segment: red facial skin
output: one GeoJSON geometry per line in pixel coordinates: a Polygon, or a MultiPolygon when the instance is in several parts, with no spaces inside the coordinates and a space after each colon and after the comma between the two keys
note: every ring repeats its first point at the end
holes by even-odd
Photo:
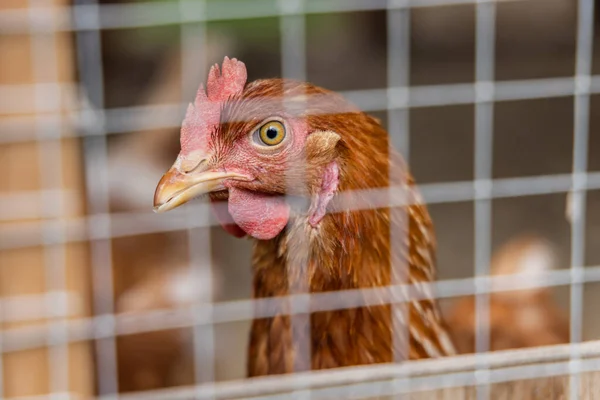
{"type": "MultiPolygon", "coordinates": [[[[215,214],[225,229],[231,234],[237,237],[243,237],[245,232],[256,239],[265,240],[272,239],[284,229],[290,218],[290,207],[282,196],[266,193],[264,189],[273,187],[272,182],[264,182],[270,178],[277,178],[285,184],[286,170],[290,162],[301,159],[308,132],[307,125],[304,120],[291,118],[286,120],[275,116],[257,124],[257,130],[265,123],[275,120],[282,122],[286,127],[286,137],[279,145],[271,147],[266,146],[257,141],[253,130],[247,137],[237,141],[233,147],[211,162],[215,170],[236,172],[248,177],[248,181],[228,180],[223,184],[228,190],[228,214],[222,209],[218,209],[215,214]]],[[[337,166],[333,163],[323,174],[324,178],[320,191],[316,193],[309,211],[309,220],[312,226],[317,226],[324,216],[326,207],[337,188],[338,178],[337,166]]],[[[216,144],[210,144],[210,148],[214,149],[216,144]]]]}

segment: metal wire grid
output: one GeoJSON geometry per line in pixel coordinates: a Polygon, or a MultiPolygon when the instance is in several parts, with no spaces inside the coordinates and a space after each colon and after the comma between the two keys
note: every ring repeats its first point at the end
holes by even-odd
{"type": "MultiPolygon", "coordinates": [[[[169,218],[158,218],[146,213],[108,214],[108,208],[106,135],[133,130],[179,126],[183,107],[179,104],[103,110],[103,80],[99,30],[182,23],[183,85],[186,91],[198,84],[189,84],[190,69],[202,64],[193,59],[204,39],[203,22],[226,19],[280,16],[281,22],[283,76],[304,78],[304,15],[314,13],[385,9],[388,13],[388,88],[342,93],[365,111],[387,109],[393,142],[401,149],[409,148],[409,108],[435,105],[476,104],[475,181],[424,185],[420,188],[427,203],[475,200],[476,276],[470,279],[432,283],[439,298],[470,294],[477,295],[477,319],[484,323],[489,292],[536,286],[571,285],[571,341],[581,342],[582,283],[600,281],[600,267],[583,268],[585,209],[585,191],[600,188],[600,173],[587,173],[587,145],[590,93],[600,93],[600,76],[591,76],[593,0],[579,0],[576,76],[571,78],[494,82],[495,1],[456,0],[386,1],[279,1],[274,9],[271,2],[257,1],[250,8],[235,0],[209,6],[203,1],[180,0],[176,8],[159,3],[143,3],[123,5],[98,5],[96,0],[77,0],[72,7],[52,11],[40,0],[27,10],[4,11],[0,16],[0,33],[9,34],[27,31],[34,36],[33,57],[45,60],[36,64],[36,85],[0,85],[0,105],[3,114],[37,111],[36,119],[17,117],[2,121],[0,142],[32,140],[22,135],[4,135],[34,125],[37,133],[35,140],[45,141],[42,166],[57,163],[61,156],[57,142],[64,123],[78,126],[85,140],[87,171],[94,171],[94,179],[88,176],[89,217],[65,221],[57,220],[70,193],[51,189],[0,196],[0,203],[19,197],[31,202],[27,216],[45,216],[45,222],[15,225],[0,229],[0,250],[40,244],[45,246],[49,292],[64,290],[64,243],[91,239],[96,317],[54,322],[42,326],[5,330],[0,350],[6,352],[51,344],[50,364],[59,365],[65,362],[66,343],[96,338],[100,355],[97,376],[102,400],[122,397],[118,394],[115,335],[188,326],[194,327],[197,380],[197,387],[124,396],[129,398],[183,398],[191,393],[201,399],[234,392],[241,396],[257,396],[274,388],[311,388],[313,394],[348,393],[369,395],[406,392],[426,383],[428,388],[469,384],[479,385],[518,378],[567,373],[575,380],[581,372],[599,369],[597,359],[580,360],[582,353],[597,355],[599,345],[595,342],[540,350],[536,349],[465,357],[454,360],[439,360],[397,365],[359,367],[346,371],[309,372],[298,377],[261,378],[252,382],[213,384],[214,371],[205,367],[213,357],[213,323],[254,318],[254,304],[264,303],[265,316],[272,315],[286,305],[295,311],[307,306],[306,297],[298,295],[283,299],[250,300],[195,306],[190,309],[151,312],[137,317],[113,314],[110,238],[144,233],[188,229],[194,246],[208,246],[207,237],[198,237],[196,229],[213,224],[205,205],[196,205],[172,212],[169,218]],[[568,191],[573,191],[571,270],[547,272],[546,281],[534,283],[512,278],[488,278],[490,253],[491,199],[568,191]],[[493,102],[498,101],[575,95],[573,174],[491,180],[493,102]],[[409,9],[413,7],[477,3],[476,83],[408,87],[409,9]],[[74,108],[65,122],[44,99],[65,92],[78,93],[80,88],[55,83],[55,57],[45,32],[76,31],[78,62],[87,93],[95,107],[74,108]],[[523,357],[548,360],[567,354],[570,360],[541,371],[535,366],[489,371],[494,364],[523,357]],[[484,373],[452,373],[454,367],[471,363],[484,373]],[[432,379],[408,379],[420,369],[440,373],[432,379]],[[35,109],[13,100],[30,98],[33,93],[35,109]],[[324,383],[337,387],[330,389],[313,388],[324,383]],[[382,380],[396,377],[390,384],[382,380]],[[372,379],[379,382],[355,383],[372,379]]],[[[410,285],[399,284],[369,291],[383,291],[385,295],[369,296],[368,290],[312,295],[307,307],[310,311],[339,309],[414,296],[410,285]]],[[[349,207],[357,209],[384,205],[385,193],[392,193],[392,205],[404,204],[404,188],[369,191],[366,202],[357,204],[349,194],[349,207]]],[[[51,390],[58,395],[68,389],[68,375],[52,368],[51,390]]],[[[478,332],[476,346],[480,352],[490,348],[486,332],[478,332]]],[[[65,296],[54,296],[53,309],[67,315],[65,296]]],[[[195,249],[191,255],[192,269],[203,264],[202,252],[195,249]]],[[[57,175],[43,170],[44,186],[53,187],[57,175]]],[[[571,385],[571,398],[577,398],[578,385],[571,385]]],[[[478,395],[484,399],[489,393],[483,389],[478,395]]],[[[0,214],[0,220],[14,217],[0,214]]],[[[3,299],[1,305],[15,299],[3,299]]]]}

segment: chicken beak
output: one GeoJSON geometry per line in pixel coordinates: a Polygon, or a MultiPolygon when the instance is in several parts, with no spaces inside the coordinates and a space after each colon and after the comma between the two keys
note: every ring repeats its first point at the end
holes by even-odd
{"type": "Polygon", "coordinates": [[[227,179],[248,180],[247,176],[231,172],[212,171],[194,172],[186,173],[180,171],[177,167],[172,167],[162,177],[157,186],[154,197],[154,212],[165,212],[173,209],[185,203],[198,196],[209,193],[226,189],[222,183],[227,179]]]}

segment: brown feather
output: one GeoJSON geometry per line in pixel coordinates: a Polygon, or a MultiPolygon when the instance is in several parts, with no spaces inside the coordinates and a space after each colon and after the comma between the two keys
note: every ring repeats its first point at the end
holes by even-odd
{"type": "MultiPolygon", "coordinates": [[[[312,228],[302,213],[294,216],[284,231],[271,241],[256,241],[253,260],[255,298],[264,298],[306,291],[314,293],[385,286],[403,279],[406,283],[427,282],[435,280],[435,239],[432,222],[425,206],[420,203],[391,211],[387,208],[329,213],[317,228],[312,228]],[[390,243],[390,226],[400,228],[404,243],[390,243]],[[391,259],[391,245],[402,250],[391,259]]],[[[307,164],[305,169],[289,168],[291,181],[306,179],[308,192],[318,184],[322,167],[332,160],[338,161],[340,172],[339,192],[402,185],[414,186],[414,181],[399,155],[395,154],[390,161],[388,135],[378,121],[355,108],[340,96],[321,88],[305,83],[274,79],[253,82],[246,87],[240,98],[233,99],[223,108],[221,125],[217,133],[224,152],[242,135],[247,134],[255,125],[268,116],[306,117],[310,132],[325,131],[335,132],[341,139],[331,148],[319,152],[319,145],[306,150],[307,164]],[[280,101],[284,96],[292,99],[285,109],[280,101]],[[396,171],[391,180],[387,170],[396,171]]],[[[399,336],[401,332],[393,332],[392,306],[385,305],[315,313],[310,316],[310,355],[312,369],[319,369],[393,361],[393,335],[399,336]]],[[[251,332],[248,366],[249,376],[293,372],[294,361],[303,354],[295,354],[294,346],[302,337],[301,328],[293,337],[290,316],[280,316],[255,320],[251,332]]],[[[434,298],[411,303],[408,318],[410,337],[409,358],[414,359],[454,354],[434,298]]],[[[286,193],[286,188],[273,183],[272,191],[286,193]]],[[[415,191],[408,200],[421,203],[415,191]]],[[[268,184],[269,177],[265,177],[262,184],[268,184]]],[[[338,204],[335,197],[330,206],[338,204]]]]}

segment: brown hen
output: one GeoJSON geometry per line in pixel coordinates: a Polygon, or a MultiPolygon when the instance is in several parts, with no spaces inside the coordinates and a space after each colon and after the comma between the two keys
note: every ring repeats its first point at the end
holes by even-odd
{"type": "Polygon", "coordinates": [[[247,74],[243,62],[226,58],[220,71],[218,64],[210,70],[206,92],[201,85],[194,103],[189,108],[181,130],[181,151],[175,163],[159,182],[154,199],[155,211],[165,211],[176,207],[199,195],[209,194],[216,216],[227,231],[239,237],[247,235],[254,238],[253,275],[254,298],[266,298],[306,292],[315,293],[378,287],[400,282],[417,284],[420,301],[412,300],[408,309],[381,305],[311,313],[309,317],[284,315],[284,310],[274,317],[254,319],[251,331],[248,365],[248,376],[286,373],[306,369],[319,369],[443,356],[455,353],[440,316],[437,303],[422,283],[435,280],[435,239],[431,220],[414,187],[413,179],[398,153],[389,150],[388,134],[379,121],[362,112],[337,94],[308,83],[278,79],[267,79],[246,83],[247,74]],[[407,205],[390,209],[381,200],[387,201],[390,186],[405,188],[407,205]],[[395,231],[393,244],[390,239],[390,230],[395,231]]]}
{"type": "MultiPolygon", "coordinates": [[[[494,292],[489,297],[490,347],[491,351],[552,345],[569,343],[569,317],[553,298],[552,287],[539,286],[527,289],[494,292]]],[[[503,245],[494,255],[491,261],[491,272],[493,276],[513,275],[520,282],[528,281],[543,284],[546,274],[556,268],[556,256],[553,246],[542,238],[531,235],[524,235],[513,238],[503,245]]],[[[455,301],[445,313],[447,322],[452,328],[450,332],[459,353],[471,353],[475,351],[475,336],[477,331],[475,321],[475,298],[470,296],[455,301]]]]}

